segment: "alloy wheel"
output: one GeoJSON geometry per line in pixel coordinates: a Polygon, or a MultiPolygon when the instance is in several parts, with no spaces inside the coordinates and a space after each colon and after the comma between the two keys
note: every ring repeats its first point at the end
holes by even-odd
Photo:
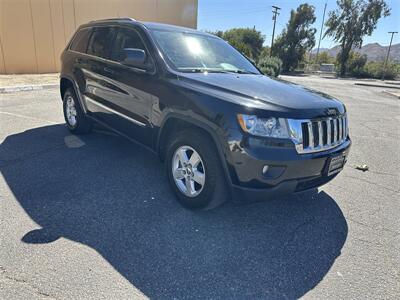
{"type": "Polygon", "coordinates": [[[205,182],[205,171],[204,164],[200,156],[196,150],[189,146],[180,146],[175,152],[172,159],[172,172],[175,183],[180,191],[186,196],[191,197],[195,197],[200,194],[203,189],[205,182]]]}
{"type": "Polygon", "coordinates": [[[72,127],[75,127],[77,123],[77,113],[75,105],[75,102],[72,96],[68,96],[66,100],[66,116],[68,124],[72,127]]]}

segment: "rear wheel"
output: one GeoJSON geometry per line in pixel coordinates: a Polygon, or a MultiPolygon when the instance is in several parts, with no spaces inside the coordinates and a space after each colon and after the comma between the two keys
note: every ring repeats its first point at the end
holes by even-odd
{"type": "Polygon", "coordinates": [[[226,201],[227,197],[227,190],[225,176],[213,141],[204,133],[200,130],[194,129],[192,130],[187,130],[177,133],[169,145],[167,152],[166,162],[169,181],[171,186],[175,193],[179,202],[185,207],[192,209],[208,209],[216,207],[226,201]]]}
{"type": "Polygon", "coordinates": [[[63,100],[63,107],[64,117],[68,128],[72,133],[79,134],[89,133],[92,129],[93,125],[92,121],[90,120],[82,110],[78,102],[78,100],[73,90],[71,89],[67,89],[64,95],[63,100]]]}

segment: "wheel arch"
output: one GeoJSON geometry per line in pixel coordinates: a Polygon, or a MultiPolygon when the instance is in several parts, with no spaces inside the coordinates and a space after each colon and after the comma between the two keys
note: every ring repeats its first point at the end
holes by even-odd
{"type": "Polygon", "coordinates": [[[173,133],[183,129],[191,128],[200,130],[206,134],[211,140],[216,148],[222,165],[224,170],[225,175],[229,185],[232,185],[232,180],[231,175],[228,168],[223,148],[220,142],[217,134],[215,128],[213,131],[212,127],[203,122],[200,121],[195,118],[180,115],[180,114],[171,113],[168,117],[165,118],[159,131],[156,143],[156,150],[159,156],[161,161],[165,160],[168,139],[173,133]]]}
{"type": "Polygon", "coordinates": [[[68,88],[72,88],[73,89],[78,100],[78,102],[82,110],[83,110],[85,114],[87,111],[86,107],[84,106],[82,101],[82,97],[80,93],[77,85],[75,81],[71,78],[67,76],[61,76],[60,79],[60,93],[61,99],[63,102],[65,92],[68,88]]]}

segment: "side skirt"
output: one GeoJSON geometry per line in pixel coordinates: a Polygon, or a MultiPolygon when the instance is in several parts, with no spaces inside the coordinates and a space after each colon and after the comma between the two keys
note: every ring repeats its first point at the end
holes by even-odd
{"type": "Polygon", "coordinates": [[[123,133],[111,126],[102,121],[101,121],[89,114],[86,114],[86,116],[93,120],[93,121],[110,130],[134,143],[139,146],[149,151],[158,157],[159,157],[158,153],[153,149],[145,145],[134,139],[123,133]]]}

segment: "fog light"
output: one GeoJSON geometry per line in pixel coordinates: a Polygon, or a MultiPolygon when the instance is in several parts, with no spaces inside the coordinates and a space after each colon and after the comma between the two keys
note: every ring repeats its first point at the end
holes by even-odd
{"type": "Polygon", "coordinates": [[[284,172],[286,168],[285,166],[263,165],[262,172],[264,178],[267,179],[275,179],[281,176],[284,172]]]}
{"type": "Polygon", "coordinates": [[[266,174],[269,168],[269,166],[267,165],[265,165],[262,170],[263,174],[266,174]]]}

